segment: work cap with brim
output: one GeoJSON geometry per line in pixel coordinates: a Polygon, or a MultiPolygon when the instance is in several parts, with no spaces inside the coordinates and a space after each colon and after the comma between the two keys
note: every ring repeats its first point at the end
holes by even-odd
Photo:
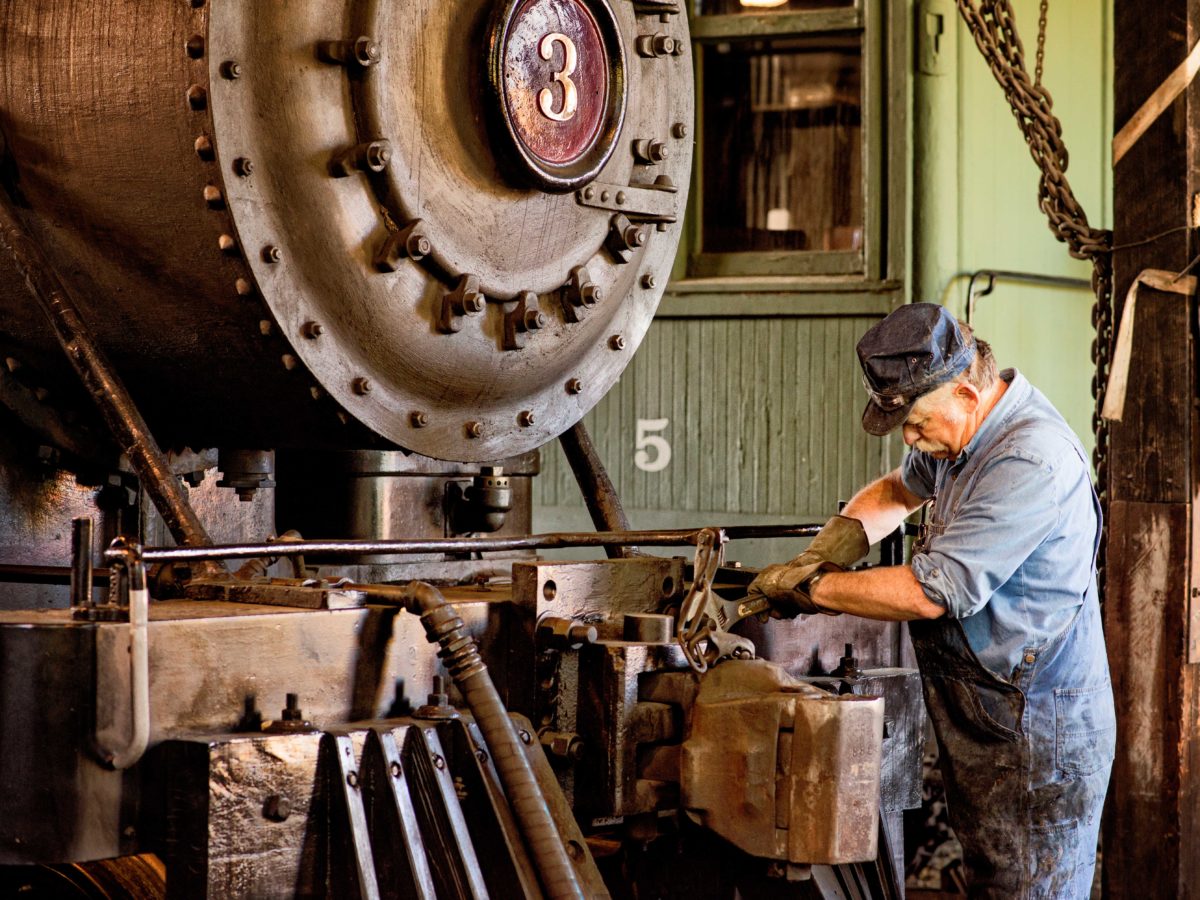
{"type": "Polygon", "coordinates": [[[857,351],[869,400],[862,416],[863,427],[868,433],[878,436],[886,435],[904,422],[912,406],[919,397],[952,380],[968,368],[976,354],[975,340],[964,335],[955,317],[942,305],[929,303],[915,303],[900,307],[866,332],[857,344],[857,351]]]}

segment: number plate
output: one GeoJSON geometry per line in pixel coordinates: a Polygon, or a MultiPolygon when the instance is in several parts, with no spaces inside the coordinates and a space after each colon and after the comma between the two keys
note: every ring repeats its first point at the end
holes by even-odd
{"type": "Polygon", "coordinates": [[[612,12],[604,0],[509,0],[493,23],[491,81],[497,93],[498,113],[525,171],[543,186],[566,190],[590,180],[610,154],[625,106],[625,86],[622,46],[612,12]]]}

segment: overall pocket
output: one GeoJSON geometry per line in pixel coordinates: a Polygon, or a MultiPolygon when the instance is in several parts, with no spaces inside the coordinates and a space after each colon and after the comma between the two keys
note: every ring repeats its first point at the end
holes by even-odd
{"type": "Polygon", "coordinates": [[[1111,763],[1115,754],[1116,723],[1110,682],[1088,688],[1055,688],[1056,764],[1062,775],[1075,776],[1088,775],[1111,763]]]}

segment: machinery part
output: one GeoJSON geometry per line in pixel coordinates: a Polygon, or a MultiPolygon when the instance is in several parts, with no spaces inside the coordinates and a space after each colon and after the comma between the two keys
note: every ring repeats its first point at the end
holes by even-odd
{"type": "MultiPolygon", "coordinates": [[[[616,490],[603,465],[583,421],[579,421],[559,436],[559,442],[578,484],[592,520],[598,531],[629,531],[630,525],[616,490]]],[[[609,558],[624,558],[637,551],[634,547],[606,546],[606,552],[609,558]]]]}
{"type": "Polygon", "coordinates": [[[646,613],[626,613],[623,618],[623,637],[625,641],[653,644],[661,644],[670,643],[674,636],[675,620],[669,615],[646,613]]]}
{"type": "Polygon", "coordinates": [[[166,869],[161,860],[152,853],[91,862],[51,866],[0,868],[0,895],[28,900],[160,900],[166,896],[166,869]]]}
{"type": "Polygon", "coordinates": [[[447,484],[447,520],[453,534],[484,533],[493,533],[503,528],[508,513],[513,507],[513,493],[511,480],[500,466],[483,466],[464,491],[454,482],[447,484]]]}
{"type": "Polygon", "coordinates": [[[89,610],[94,608],[93,591],[94,572],[92,556],[93,548],[93,520],[89,517],[77,517],[72,520],[72,562],[70,574],[70,585],[71,605],[74,610],[89,610]]]}
{"type": "Polygon", "coordinates": [[[420,719],[435,719],[440,720],[458,718],[460,714],[449,702],[444,675],[434,675],[432,689],[428,696],[426,704],[414,710],[413,717],[420,719]]]}
{"type": "Polygon", "coordinates": [[[832,864],[869,861],[876,858],[884,711],[882,699],[848,695],[837,697],[797,681],[771,662],[734,660],[717,667],[702,678],[681,755],[681,790],[683,806],[691,817],[754,856],[798,863],[832,864]]]}
{"type": "Polygon", "coordinates": [[[252,501],[257,490],[276,487],[273,478],[275,468],[275,451],[268,450],[220,449],[218,466],[224,477],[218,482],[218,486],[235,489],[239,500],[245,502],[252,501]]]}
{"type": "MultiPolygon", "coordinates": [[[[470,0],[454,5],[428,0],[400,9],[389,3],[317,0],[309,14],[232,2],[166,4],[119,0],[93,21],[81,21],[66,0],[14,10],[0,28],[0,52],[19,73],[2,87],[8,169],[30,232],[68,282],[89,322],[106,312],[96,340],[112,357],[165,446],[401,446],[430,457],[484,462],[535,449],[577,421],[614,385],[629,357],[613,358],[604,341],[619,332],[636,348],[649,325],[681,237],[685,191],[665,199],[672,221],[632,251],[637,265],[616,265],[604,250],[609,214],[561,197],[598,181],[635,193],[641,176],[630,153],[617,151],[623,134],[656,135],[694,116],[687,20],[670,29],[683,55],[651,67],[633,55],[640,9],[622,0],[470,0]],[[502,353],[503,306],[526,290],[538,296],[549,321],[522,353],[502,353]],[[610,301],[570,328],[551,303],[576,266],[585,266],[610,301]],[[436,302],[469,274],[489,301],[474,327],[447,338],[436,302]],[[637,287],[646,269],[660,276],[653,294],[637,287]],[[583,390],[563,400],[562,383],[578,377],[583,390]],[[97,75],[83,86],[74,75],[83,67],[97,75]],[[414,410],[429,416],[423,428],[412,425],[414,410]],[[478,438],[464,433],[469,420],[480,423],[478,438]]],[[[0,276],[0,313],[32,359],[47,360],[47,335],[0,276]]],[[[690,143],[660,165],[681,186],[690,183],[690,143]]]]}
{"type": "Polygon", "coordinates": [[[538,619],[535,635],[537,645],[542,648],[556,650],[576,650],[586,644],[593,644],[597,639],[597,631],[594,625],[555,616],[545,615],[538,619]]]}
{"type": "Polygon", "coordinates": [[[304,718],[303,712],[300,708],[298,693],[286,693],[285,706],[278,719],[272,721],[263,727],[263,732],[271,734],[308,733],[316,730],[312,722],[304,718]]]}
{"type": "Polygon", "coordinates": [[[176,541],[182,545],[205,545],[211,542],[129,393],[85,324],[79,310],[43,252],[28,233],[15,213],[11,200],[0,190],[0,242],[41,308],[59,344],[102,416],[117,447],[129,460],[143,487],[152,499],[176,541]]]}
{"type": "MultiPolygon", "coordinates": [[[[230,544],[205,547],[143,548],[138,552],[146,563],[179,562],[225,559],[246,559],[270,555],[285,558],[310,554],[325,554],[332,556],[388,555],[442,553],[473,553],[589,547],[626,547],[639,544],[649,546],[694,546],[703,534],[714,531],[721,533],[727,540],[812,536],[820,529],[819,525],[800,524],[773,526],[732,526],[719,528],[602,532],[560,532],[509,538],[456,538],[436,540],[390,541],[298,541],[285,544],[230,544]]],[[[124,552],[108,548],[104,559],[120,558],[124,552]]],[[[363,585],[351,585],[351,589],[360,589],[363,585]]]]}
{"type": "Polygon", "coordinates": [[[579,881],[528,761],[521,748],[521,740],[515,732],[472,639],[465,634],[462,621],[438,591],[430,585],[414,582],[408,586],[408,610],[420,617],[431,643],[439,643],[439,653],[472,712],[486,740],[512,806],[534,858],[547,894],[553,898],[584,896],[579,881]]]}
{"type": "Polygon", "coordinates": [[[118,573],[118,588],[123,594],[121,605],[127,609],[129,619],[128,638],[128,666],[129,674],[128,719],[131,724],[127,740],[113,746],[111,731],[120,714],[107,716],[110,706],[120,701],[101,688],[101,683],[97,680],[95,748],[102,761],[116,770],[128,769],[140,760],[149,743],[151,724],[149,686],[149,656],[147,628],[149,613],[149,597],[144,563],[132,548],[120,546],[119,539],[109,551],[126,550],[122,559],[114,560],[113,567],[118,573]]]}
{"type": "Polygon", "coordinates": [[[697,535],[692,585],[680,608],[678,628],[678,641],[690,666],[701,675],[708,669],[710,661],[701,645],[713,631],[723,627],[712,611],[722,609],[721,602],[712,591],[713,581],[723,561],[727,534],[718,529],[706,528],[699,531],[697,535]]]}

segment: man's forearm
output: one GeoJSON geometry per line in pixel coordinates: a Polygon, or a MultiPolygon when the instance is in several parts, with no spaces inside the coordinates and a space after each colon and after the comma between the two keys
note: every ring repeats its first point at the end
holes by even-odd
{"type": "Polygon", "coordinates": [[[847,613],[878,620],[897,621],[938,618],[944,614],[944,608],[930,601],[908,566],[893,566],[853,572],[831,572],[823,576],[815,586],[811,594],[813,602],[823,609],[847,613]]]}
{"type": "Polygon", "coordinates": [[[910,513],[921,506],[923,501],[904,487],[898,470],[894,470],[863,488],[856,494],[842,511],[842,515],[862,521],[871,544],[875,543],[896,529],[910,513]]]}

